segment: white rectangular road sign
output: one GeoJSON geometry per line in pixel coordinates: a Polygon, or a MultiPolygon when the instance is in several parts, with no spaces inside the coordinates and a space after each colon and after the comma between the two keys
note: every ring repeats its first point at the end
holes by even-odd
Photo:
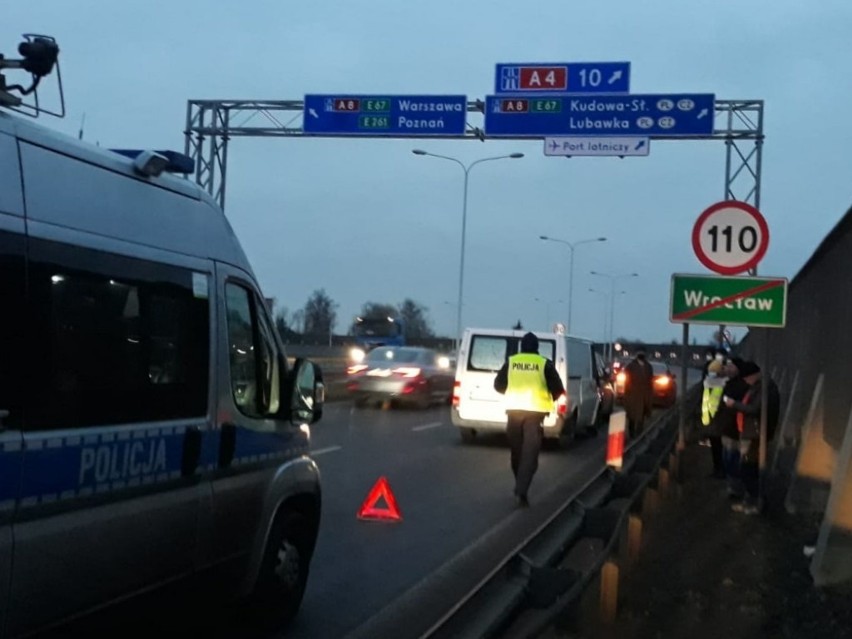
{"type": "Polygon", "coordinates": [[[546,137],[544,141],[544,155],[549,156],[596,156],[600,157],[619,156],[649,156],[650,144],[650,137],[589,137],[546,137]]]}

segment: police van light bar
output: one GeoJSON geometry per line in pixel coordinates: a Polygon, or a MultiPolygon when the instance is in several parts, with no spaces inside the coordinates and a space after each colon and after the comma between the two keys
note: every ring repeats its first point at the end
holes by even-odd
{"type": "Polygon", "coordinates": [[[111,149],[111,151],[135,160],[143,153],[152,153],[164,157],[167,161],[160,171],[179,174],[193,174],[195,171],[195,164],[192,158],[183,154],[172,151],[165,150],[147,151],[131,149],[111,149]]]}

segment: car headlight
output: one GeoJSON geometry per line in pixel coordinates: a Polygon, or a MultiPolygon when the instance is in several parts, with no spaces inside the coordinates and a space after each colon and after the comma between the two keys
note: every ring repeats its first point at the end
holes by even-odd
{"type": "Polygon", "coordinates": [[[351,349],[349,353],[350,358],[353,362],[358,363],[362,362],[365,358],[366,354],[364,350],[356,347],[351,349]]]}

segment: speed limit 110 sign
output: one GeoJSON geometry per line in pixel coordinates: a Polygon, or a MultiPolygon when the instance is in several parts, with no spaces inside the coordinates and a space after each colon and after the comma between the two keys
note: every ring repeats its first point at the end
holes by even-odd
{"type": "Polygon", "coordinates": [[[699,217],[693,229],[692,242],[695,253],[701,263],[715,272],[725,275],[735,275],[755,268],[767,251],[769,242],[769,230],[765,218],[756,208],[743,202],[733,200],[720,202],[706,209],[699,217]]]}

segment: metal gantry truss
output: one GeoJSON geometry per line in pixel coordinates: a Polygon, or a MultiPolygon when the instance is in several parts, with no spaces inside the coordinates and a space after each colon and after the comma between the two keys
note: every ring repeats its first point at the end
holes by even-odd
{"type": "MultiPolygon", "coordinates": [[[[189,100],[185,133],[185,153],[195,161],[195,180],[224,210],[226,187],[228,142],[234,137],[298,137],[304,135],[300,122],[304,105],[302,100],[189,100]]],[[[761,161],[763,140],[763,116],[764,102],[760,100],[715,100],[715,132],[708,136],[688,136],[673,138],[650,136],[659,140],[723,140],[726,146],[725,199],[739,199],[760,208],[761,161]]],[[[483,129],[469,123],[466,134],[448,139],[485,141],[489,139],[502,140],[512,139],[528,141],[534,139],[526,136],[488,138],[483,129]]],[[[484,101],[470,101],[468,105],[468,113],[477,113],[484,117],[484,101]]],[[[393,138],[417,138],[422,136],[386,135],[360,136],[356,137],[393,138]]],[[[305,137],[354,137],[350,136],[318,136],[313,134],[305,137]]]]}

